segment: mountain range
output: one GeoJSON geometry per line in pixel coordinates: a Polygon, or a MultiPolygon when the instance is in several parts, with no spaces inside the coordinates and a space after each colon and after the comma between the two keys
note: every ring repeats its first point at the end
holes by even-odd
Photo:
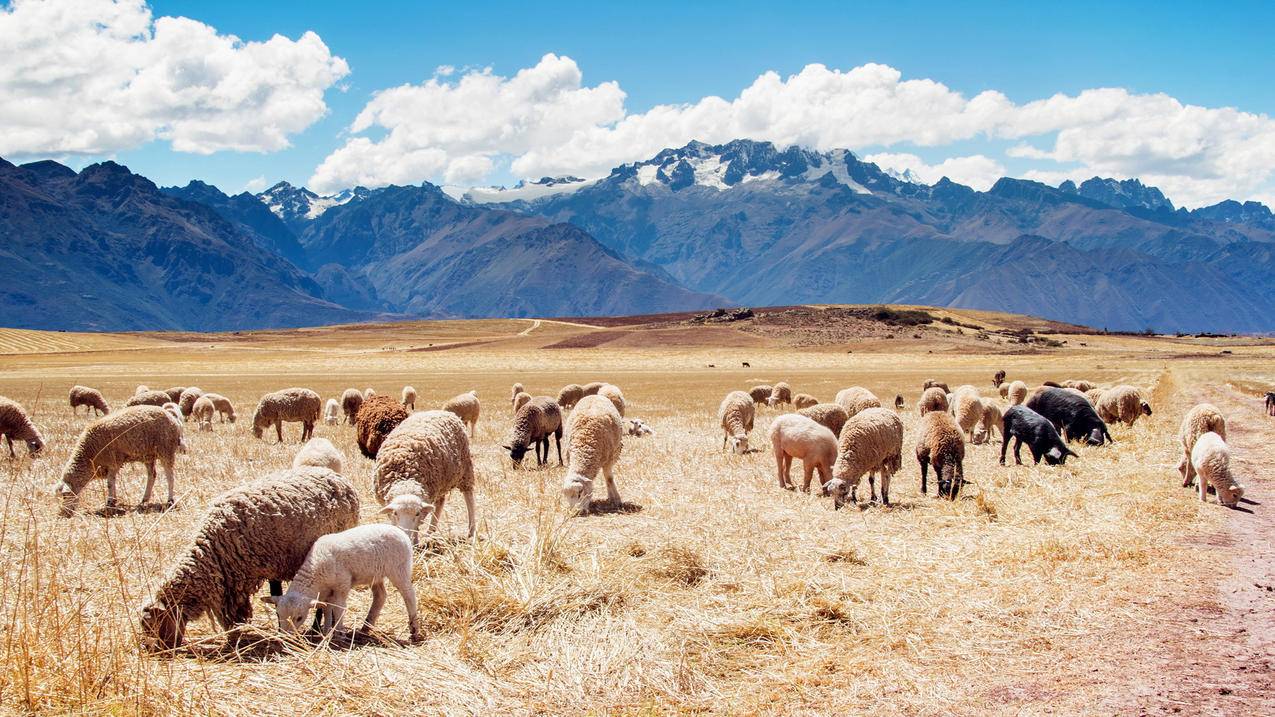
{"type": "Polygon", "coordinates": [[[77,172],[50,161],[20,165],[0,164],[0,307],[9,326],[74,329],[231,329],[415,317],[557,316],[651,313],[740,304],[851,303],[916,303],[1010,311],[1116,330],[1271,332],[1275,325],[1275,218],[1261,203],[1228,201],[1188,212],[1137,180],[1094,179],[1057,186],[1005,177],[984,193],[945,179],[931,185],[878,167],[845,150],[822,152],[740,139],[720,146],[694,142],[618,168],[602,179],[545,178],[509,188],[452,189],[429,185],[352,189],[328,197],[282,182],[259,194],[228,195],[202,181],[164,189],[110,161],[77,172]]]}

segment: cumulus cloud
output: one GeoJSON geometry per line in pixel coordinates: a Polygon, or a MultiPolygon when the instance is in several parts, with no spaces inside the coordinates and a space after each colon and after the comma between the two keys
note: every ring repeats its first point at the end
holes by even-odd
{"type": "Polygon", "coordinates": [[[264,175],[260,175],[245,183],[243,190],[244,191],[255,194],[260,192],[267,188],[270,185],[267,179],[264,175]]]}
{"type": "Polygon", "coordinates": [[[927,184],[933,184],[944,177],[984,192],[993,185],[996,180],[1006,175],[1006,169],[1002,164],[982,154],[949,158],[938,164],[932,165],[925,162],[917,155],[909,153],[878,153],[866,156],[865,160],[876,164],[881,168],[899,173],[910,172],[918,179],[927,184]]]}
{"type": "Polygon", "coordinates": [[[324,92],[349,72],[346,61],[333,55],[321,39],[311,31],[294,40],[277,35],[263,42],[244,42],[197,21],[179,17],[153,17],[144,0],[16,0],[0,12],[0,154],[10,156],[108,154],[159,139],[179,151],[206,154],[221,150],[272,151],[289,146],[289,136],[305,129],[326,113],[324,92]]]}

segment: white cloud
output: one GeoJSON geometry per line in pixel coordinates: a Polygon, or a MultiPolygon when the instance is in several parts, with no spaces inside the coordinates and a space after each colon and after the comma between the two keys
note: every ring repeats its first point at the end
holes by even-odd
{"type": "Polygon", "coordinates": [[[245,183],[243,190],[244,191],[255,194],[260,192],[270,186],[268,179],[263,175],[261,175],[252,179],[245,183]]]}
{"type": "Polygon", "coordinates": [[[346,61],[333,55],[318,36],[308,31],[295,41],[278,35],[263,42],[244,42],[197,21],[179,17],[153,17],[144,0],[16,0],[6,9],[0,5],[0,154],[22,156],[110,154],[157,139],[168,141],[174,150],[205,154],[221,150],[272,151],[288,146],[289,136],[306,128],[325,114],[324,92],[349,72],[346,61]]]}
{"type": "Polygon", "coordinates": [[[878,153],[863,157],[867,161],[872,162],[883,168],[899,172],[910,171],[919,179],[927,184],[934,184],[944,177],[981,191],[986,191],[1000,178],[1006,175],[1006,169],[1002,164],[982,154],[949,158],[936,165],[927,164],[918,155],[907,153],[878,153]]]}

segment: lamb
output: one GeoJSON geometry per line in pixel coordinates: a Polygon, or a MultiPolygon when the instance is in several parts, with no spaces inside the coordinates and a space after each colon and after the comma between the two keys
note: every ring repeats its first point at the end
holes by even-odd
{"type": "Polygon", "coordinates": [[[881,500],[884,505],[889,505],[889,485],[891,477],[901,468],[903,425],[898,415],[892,411],[873,406],[849,418],[840,434],[837,459],[833,469],[834,479],[823,485],[824,494],[833,496],[835,510],[839,509],[847,502],[857,502],[857,488],[863,475],[869,474],[871,500],[876,500],[874,473],[881,473],[881,500]]]}
{"type": "Polygon", "coordinates": [[[30,419],[25,409],[20,404],[0,395],[0,435],[5,438],[12,458],[17,458],[13,445],[14,438],[26,442],[29,456],[34,456],[43,450],[45,444],[42,436],[30,419]]]}
{"type": "Polygon", "coordinates": [[[1061,386],[1064,388],[1072,388],[1076,389],[1082,393],[1084,393],[1096,388],[1096,384],[1086,380],[1064,380],[1061,386]]]}
{"type": "Polygon", "coordinates": [[[187,387],[181,386],[166,388],[163,392],[167,394],[171,402],[176,403],[180,403],[180,397],[187,387]]]}
{"type": "Polygon", "coordinates": [[[327,438],[316,437],[309,440],[298,452],[294,458],[292,468],[300,468],[306,466],[325,468],[337,474],[343,473],[345,457],[327,438]]]}
{"type": "MultiPolygon", "coordinates": [[[[469,439],[460,418],[448,411],[431,410],[410,414],[384,440],[377,455],[374,477],[374,491],[381,503],[389,503],[389,489],[401,480],[419,483],[434,507],[429,532],[437,528],[447,495],[453,488],[461,492],[466,504],[468,515],[468,537],[475,537],[477,516],[474,495],[474,471],[469,439]]],[[[546,398],[546,402],[557,408],[557,404],[546,398]]]]}
{"type": "Polygon", "coordinates": [[[826,427],[835,435],[839,435],[849,416],[845,408],[835,403],[821,403],[814,406],[799,410],[797,414],[807,417],[826,427]]]}
{"type": "Polygon", "coordinates": [[[404,421],[410,414],[405,407],[387,397],[376,397],[363,403],[357,414],[355,422],[356,442],[362,454],[369,459],[375,459],[384,441],[400,423],[404,421]]]}
{"type": "Polygon", "coordinates": [[[988,399],[982,399],[983,408],[983,412],[981,420],[981,432],[984,438],[984,442],[990,441],[1003,422],[1003,411],[1002,407],[993,401],[988,399]]]}
{"type": "Polygon", "coordinates": [[[603,382],[591,382],[583,385],[582,390],[584,395],[596,395],[605,383],[603,382]]]}
{"type": "Polygon", "coordinates": [[[626,403],[623,395],[620,389],[616,386],[612,384],[606,384],[598,390],[597,395],[605,397],[611,402],[619,413],[622,418],[625,415],[626,403]]]}
{"type": "Polygon", "coordinates": [[[352,388],[348,388],[342,393],[341,400],[342,411],[345,418],[346,423],[350,425],[354,424],[358,413],[364,401],[363,393],[356,389],[352,388]]]}
{"type": "Polygon", "coordinates": [[[1099,418],[1092,405],[1081,395],[1077,395],[1062,388],[1045,387],[1036,392],[1024,405],[1051,421],[1063,434],[1067,441],[1084,440],[1090,445],[1099,446],[1112,439],[1105,423],[1099,418]]]}
{"type": "Polygon", "coordinates": [[[925,389],[917,405],[919,414],[923,416],[931,412],[937,411],[946,413],[949,409],[949,404],[946,392],[940,387],[935,386],[925,389]]]}
{"type": "Polygon", "coordinates": [[[944,394],[951,392],[947,384],[933,379],[927,379],[923,384],[922,389],[923,391],[933,387],[937,387],[943,390],[944,394]]]}
{"type": "Polygon", "coordinates": [[[819,402],[817,398],[811,395],[803,393],[797,393],[792,398],[792,403],[797,410],[805,409],[818,404],[819,402]]]}
{"type": "Polygon", "coordinates": [[[772,408],[776,407],[783,404],[792,404],[792,393],[789,384],[781,381],[776,383],[772,388],[771,392],[767,399],[767,405],[772,408]]]}
{"type": "Polygon", "coordinates": [[[1006,376],[1006,372],[1002,369],[995,372],[993,379],[993,387],[999,388],[1005,381],[1006,376]]]}
{"type": "Polygon", "coordinates": [[[654,436],[654,431],[646,422],[641,419],[634,418],[625,420],[625,433],[630,436],[639,437],[654,436]]]}
{"type": "Polygon", "coordinates": [[[515,414],[524,405],[531,400],[531,395],[525,392],[520,392],[513,400],[513,407],[515,414]]]}
{"type": "Polygon", "coordinates": [[[194,401],[191,410],[191,417],[194,418],[201,431],[210,431],[211,429],[213,416],[216,411],[212,401],[205,396],[200,397],[194,401]]]}
{"type": "Polygon", "coordinates": [[[337,425],[341,409],[336,399],[331,398],[326,401],[323,414],[323,420],[326,425],[337,425]]]}
{"type": "Polygon", "coordinates": [[[922,495],[928,495],[927,476],[928,470],[932,465],[937,481],[937,495],[955,501],[963,484],[963,462],[965,454],[965,442],[959,426],[948,413],[941,411],[931,411],[921,418],[915,453],[920,469],[922,495]]]}
{"type": "Polygon", "coordinates": [[[752,395],[739,391],[732,391],[724,398],[719,407],[718,418],[724,433],[723,446],[729,441],[732,452],[741,455],[748,452],[748,434],[754,427],[756,401],[752,395]]]}
{"type": "MultiPolygon", "coordinates": [[[[513,404],[519,394],[525,392],[523,384],[517,382],[512,385],[511,398],[511,404],[513,404]]],[[[516,413],[517,409],[515,406],[514,410],[516,413]]]]}
{"type": "Polygon", "coordinates": [[[199,387],[187,387],[181,394],[177,402],[181,408],[183,415],[189,418],[191,415],[195,401],[205,393],[199,387]]]}
{"type": "Polygon", "coordinates": [[[976,391],[970,390],[961,390],[955,396],[954,403],[952,407],[957,424],[966,435],[970,443],[977,443],[982,442],[976,433],[976,429],[981,425],[985,406],[976,391]]]}
{"type": "Polygon", "coordinates": [[[116,507],[116,478],[124,463],[140,462],[146,465],[147,479],[141,504],[149,503],[156,478],[156,461],[163,467],[168,491],[167,507],[174,505],[174,466],[176,453],[185,451],[182,425],[165,408],[136,405],[95,420],[82,431],[64,469],[55,493],[61,500],[61,515],[68,518],[78,508],[80,491],[94,478],[103,477],[107,483],[107,508],[116,507]]]}
{"type": "MultiPolygon", "coordinates": [[[[569,410],[575,406],[584,395],[584,388],[578,384],[572,383],[562,387],[557,396],[557,402],[562,409],[569,410]]],[[[517,396],[516,394],[514,411],[517,412],[517,396]]]]}
{"type": "Polygon", "coordinates": [[[255,411],[253,421],[253,434],[258,440],[262,437],[264,429],[273,424],[276,429],[278,442],[283,443],[282,422],[300,422],[304,425],[300,440],[304,443],[310,439],[320,415],[321,399],[317,393],[308,389],[300,388],[290,388],[264,395],[260,400],[255,411]]]}
{"type": "Polygon", "coordinates": [[[442,410],[448,411],[457,415],[468,426],[472,440],[476,430],[476,424],[480,414],[481,406],[475,389],[455,397],[445,403],[442,410]]]}
{"type": "Polygon", "coordinates": [[[1194,472],[1199,475],[1198,493],[1201,501],[1207,501],[1207,487],[1212,487],[1217,496],[1219,504],[1233,508],[1242,498],[1246,489],[1236,481],[1230,469],[1230,450],[1225,441],[1215,432],[1204,432],[1196,441],[1191,453],[1190,463],[1194,472]]]}
{"type": "Polygon", "coordinates": [[[321,536],[314,543],[284,595],[263,597],[263,602],[275,605],[280,630],[299,634],[311,609],[318,607],[324,615],[323,630],[328,633],[344,629],[344,615],[349,593],[355,587],[371,587],[372,603],[361,629],[368,630],[374,626],[387,597],[384,582],[387,578],[403,598],[408,617],[411,640],[418,643],[423,637],[418,618],[415,592],[411,581],[413,548],[405,534],[396,527],[378,524],[356,526],[342,532],[321,536]]]}
{"type": "Polygon", "coordinates": [[[759,404],[767,402],[773,390],[773,386],[766,384],[760,384],[749,389],[748,394],[755,404],[759,404]]]}
{"type": "Polygon", "coordinates": [[[403,480],[392,483],[385,491],[385,504],[379,512],[388,515],[392,523],[406,534],[414,547],[417,543],[420,525],[433,514],[434,506],[429,502],[422,485],[414,480],[403,480]]]}
{"type": "Polygon", "coordinates": [[[513,419],[512,434],[509,442],[502,447],[508,450],[515,467],[519,467],[525,454],[530,447],[535,446],[537,465],[544,465],[549,459],[549,435],[554,437],[558,455],[559,465],[563,465],[561,447],[563,428],[561,409],[554,400],[546,396],[533,398],[518,410],[513,419]],[[543,459],[540,454],[543,447],[543,459]]]}
{"type": "Polygon", "coordinates": [[[1015,438],[1014,452],[1016,465],[1021,465],[1020,449],[1023,443],[1027,443],[1035,464],[1038,464],[1043,457],[1049,465],[1064,464],[1067,457],[1076,455],[1062,440],[1052,422],[1026,406],[1016,405],[1006,410],[1002,420],[1002,444],[999,461],[1001,465],[1005,465],[1005,455],[1010,439],[1015,438]]]}
{"type": "Polygon", "coordinates": [[[849,418],[868,408],[880,407],[882,402],[870,391],[865,388],[855,386],[840,390],[835,397],[835,402],[845,408],[849,418]]]}
{"type": "Polygon", "coordinates": [[[607,502],[613,506],[621,505],[621,498],[614,480],[613,469],[620,456],[622,448],[623,419],[617,406],[600,391],[598,395],[583,397],[568,418],[566,430],[568,442],[569,465],[562,487],[562,493],[568,504],[581,513],[590,512],[594,482],[600,471],[606,480],[607,502]]]}
{"type": "Polygon", "coordinates": [[[1118,385],[1103,392],[1102,396],[1097,405],[1097,414],[1105,421],[1111,423],[1119,421],[1131,427],[1142,415],[1151,416],[1152,412],[1150,405],[1143,399],[1141,393],[1137,388],[1127,385],[1118,385]]]}
{"type": "Polygon", "coordinates": [[[837,437],[826,427],[807,417],[797,414],[784,414],[775,419],[770,426],[769,435],[776,463],[779,488],[790,490],[796,489],[790,479],[791,463],[794,458],[802,459],[803,477],[802,492],[809,492],[814,472],[818,470],[820,487],[832,481],[831,469],[838,456],[837,437]]]}
{"type": "Polygon", "coordinates": [[[172,402],[168,394],[162,391],[154,391],[148,390],[136,394],[128,399],[125,404],[125,407],[130,407],[148,405],[163,408],[164,404],[172,402]]]}
{"type": "Polygon", "coordinates": [[[413,412],[415,409],[415,403],[417,399],[417,392],[411,385],[403,387],[401,395],[401,403],[407,408],[413,412]]]}
{"type": "Polygon", "coordinates": [[[1024,403],[1027,397],[1027,386],[1023,381],[1015,380],[1009,384],[1008,393],[1007,397],[1011,405],[1020,405],[1024,403]]]}
{"type": "Polygon", "coordinates": [[[281,594],[283,580],[292,580],[302,565],[313,543],[322,535],[346,530],[359,524],[359,501],[355,489],[346,479],[324,468],[304,467],[276,473],[232,489],[213,500],[190,545],[170,569],[164,582],[141,612],[141,631],[149,648],[171,650],[181,646],[187,622],[208,613],[224,631],[252,620],[252,596],[269,580],[272,596],[281,594]]]}
{"type": "Polygon", "coordinates": [[[101,392],[96,389],[78,385],[74,385],[69,391],[69,401],[74,413],[78,414],[78,407],[86,406],[86,416],[91,409],[95,416],[109,414],[110,410],[101,392]]]}
{"type": "Polygon", "coordinates": [[[1177,467],[1184,478],[1183,487],[1191,486],[1195,478],[1195,472],[1191,459],[1191,455],[1198,438],[1205,433],[1212,432],[1216,434],[1225,442],[1227,435],[1226,420],[1216,406],[1204,402],[1193,407],[1185,414],[1179,430],[1179,438],[1184,450],[1184,456],[1177,467]]]}

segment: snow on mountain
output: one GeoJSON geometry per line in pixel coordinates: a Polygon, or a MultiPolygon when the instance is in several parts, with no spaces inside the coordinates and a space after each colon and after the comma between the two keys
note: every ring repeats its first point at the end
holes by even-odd
{"type": "Polygon", "coordinates": [[[595,183],[598,180],[586,180],[572,176],[563,177],[545,177],[531,182],[519,181],[513,188],[499,187],[475,187],[466,189],[452,186],[443,187],[444,193],[458,201],[474,204],[484,204],[518,202],[528,202],[548,197],[572,193],[595,183]]]}
{"type": "Polygon", "coordinates": [[[304,187],[296,187],[285,181],[281,181],[256,196],[279,218],[290,224],[305,220],[314,220],[332,207],[342,205],[357,199],[365,199],[371,191],[363,187],[347,189],[332,195],[319,195],[304,187]]]}

